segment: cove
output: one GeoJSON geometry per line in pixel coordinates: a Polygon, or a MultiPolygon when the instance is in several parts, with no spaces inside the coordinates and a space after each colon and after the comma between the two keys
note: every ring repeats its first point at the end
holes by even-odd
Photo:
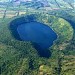
{"type": "MultiPolygon", "coordinates": [[[[31,22],[23,24],[22,24],[17,27],[17,31],[22,41],[31,41],[33,43],[37,44],[39,48],[40,47],[42,49],[47,49],[51,46],[53,45],[54,40],[58,39],[57,38],[57,36],[55,32],[48,26],[44,24],[37,22],[31,22]]],[[[35,47],[37,47],[36,45],[35,47]]]]}

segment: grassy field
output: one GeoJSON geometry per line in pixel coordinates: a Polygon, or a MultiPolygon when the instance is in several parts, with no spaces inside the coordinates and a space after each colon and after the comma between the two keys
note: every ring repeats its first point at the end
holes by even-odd
{"type": "MultiPolygon", "coordinates": [[[[12,10],[12,8],[8,8],[7,12],[6,13],[6,18],[11,18],[15,16],[17,16],[17,11],[15,7],[15,10],[12,10]]],[[[5,10],[7,9],[5,8],[0,8],[0,18],[3,18],[5,10]]],[[[19,12],[19,15],[24,15],[26,13],[25,10],[23,10],[19,12]]]]}

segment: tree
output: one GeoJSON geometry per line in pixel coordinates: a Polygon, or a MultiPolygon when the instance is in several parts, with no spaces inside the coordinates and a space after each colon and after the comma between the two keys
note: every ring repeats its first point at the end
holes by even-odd
{"type": "Polygon", "coordinates": [[[18,7],[17,17],[18,16],[19,16],[20,11],[21,1],[18,7]]]}
{"type": "Polygon", "coordinates": [[[7,4],[6,8],[4,12],[3,19],[3,21],[6,16],[6,13],[8,8],[10,4],[10,0],[9,1],[7,4]]]}

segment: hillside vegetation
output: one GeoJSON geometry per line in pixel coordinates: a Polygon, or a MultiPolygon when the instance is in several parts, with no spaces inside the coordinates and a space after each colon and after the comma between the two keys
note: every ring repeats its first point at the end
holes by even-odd
{"type": "Polygon", "coordinates": [[[47,58],[43,57],[40,57],[37,51],[33,46],[31,42],[20,41],[14,38],[10,29],[9,28],[10,22],[15,19],[18,18],[22,17],[24,16],[14,17],[10,19],[7,18],[3,21],[1,21],[0,26],[0,74],[3,75],[58,75],[60,72],[60,75],[74,75],[75,73],[75,63],[74,59],[75,61],[74,55],[70,54],[69,55],[65,55],[67,44],[68,46],[72,38],[73,34],[73,30],[70,24],[65,20],[61,18],[46,14],[42,13],[35,13],[37,14],[33,14],[24,15],[25,19],[25,21],[29,21],[28,22],[32,20],[32,16],[34,21],[35,19],[35,21],[43,23],[49,26],[57,33],[58,37],[56,41],[54,42],[53,46],[48,49],[51,51],[51,57],[47,58]],[[30,15],[30,17],[28,16],[30,15]]]}

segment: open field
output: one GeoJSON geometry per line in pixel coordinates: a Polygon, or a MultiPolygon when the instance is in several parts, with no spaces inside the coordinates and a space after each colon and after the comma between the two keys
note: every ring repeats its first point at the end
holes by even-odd
{"type": "MultiPolygon", "coordinates": [[[[9,9],[6,11],[6,18],[11,18],[15,16],[16,16],[18,11],[9,9]]],[[[4,8],[0,8],[0,18],[3,18],[4,13],[6,9],[4,8]]],[[[19,12],[19,16],[20,15],[27,13],[23,10],[19,12]]]]}

